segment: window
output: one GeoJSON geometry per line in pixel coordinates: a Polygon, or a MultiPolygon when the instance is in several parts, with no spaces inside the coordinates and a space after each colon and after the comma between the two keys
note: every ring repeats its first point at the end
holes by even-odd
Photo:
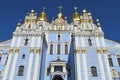
{"type": "Polygon", "coordinates": [[[118,72],[118,76],[120,77],[120,72],[118,72]]]}
{"type": "Polygon", "coordinates": [[[96,67],[92,66],[91,69],[92,76],[95,77],[97,76],[97,71],[96,67]]]}
{"type": "Polygon", "coordinates": [[[68,46],[69,45],[65,44],[65,54],[68,54],[68,46]]]}
{"type": "Polygon", "coordinates": [[[113,66],[112,58],[108,58],[109,64],[111,66],[113,66]]]}
{"type": "Polygon", "coordinates": [[[58,35],[58,42],[60,39],[60,35],[58,35]]]}
{"type": "Polygon", "coordinates": [[[26,38],[25,41],[24,45],[27,46],[28,44],[28,40],[30,39],[26,38]]]}
{"type": "Polygon", "coordinates": [[[23,76],[24,68],[24,66],[19,66],[18,75],[19,76],[23,76]]]}
{"type": "Polygon", "coordinates": [[[48,66],[47,71],[47,77],[50,73],[50,68],[48,66]]]}
{"type": "Polygon", "coordinates": [[[50,54],[53,54],[53,44],[50,44],[50,54]]]}
{"type": "Polygon", "coordinates": [[[0,73],[0,77],[4,76],[3,75],[1,70],[0,73]]]}
{"type": "Polygon", "coordinates": [[[62,72],[63,70],[62,66],[54,66],[54,72],[58,71],[62,72]]]}
{"type": "Polygon", "coordinates": [[[89,37],[88,42],[89,46],[92,46],[92,43],[90,38],[89,37]]]}
{"type": "Polygon", "coordinates": [[[118,62],[119,67],[120,65],[120,58],[117,58],[118,62]]]}
{"type": "Polygon", "coordinates": [[[60,48],[60,44],[58,44],[57,49],[57,54],[60,54],[61,49],[60,48]]]}
{"type": "Polygon", "coordinates": [[[0,63],[2,58],[3,57],[0,57],[0,63]]]}
{"type": "Polygon", "coordinates": [[[31,28],[31,24],[29,24],[28,28],[30,29],[31,28]]]}
{"type": "Polygon", "coordinates": [[[6,59],[5,65],[7,65],[8,57],[6,59]]]}
{"type": "Polygon", "coordinates": [[[22,57],[22,59],[25,59],[25,54],[23,54],[22,57]]]}

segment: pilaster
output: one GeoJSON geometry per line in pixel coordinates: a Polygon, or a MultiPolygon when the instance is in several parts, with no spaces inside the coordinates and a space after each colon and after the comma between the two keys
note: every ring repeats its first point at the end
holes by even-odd
{"type": "Polygon", "coordinates": [[[78,36],[75,36],[75,41],[76,45],[75,54],[76,52],[75,56],[76,54],[76,71],[77,75],[76,73],[76,79],[78,80],[82,80],[81,77],[81,67],[80,63],[81,65],[80,60],[80,50],[78,44],[79,46],[78,40],[78,36]]]}
{"type": "Polygon", "coordinates": [[[18,42],[16,46],[17,48],[15,50],[14,57],[12,65],[12,68],[10,72],[11,73],[9,79],[12,80],[13,80],[15,72],[17,62],[19,50],[20,45],[21,41],[21,37],[19,37],[17,41],[18,42]]]}
{"type": "Polygon", "coordinates": [[[106,80],[104,71],[103,62],[102,64],[103,60],[102,62],[101,51],[99,41],[97,36],[96,38],[96,45],[97,47],[98,59],[100,67],[100,71],[102,80],[106,80]]]}

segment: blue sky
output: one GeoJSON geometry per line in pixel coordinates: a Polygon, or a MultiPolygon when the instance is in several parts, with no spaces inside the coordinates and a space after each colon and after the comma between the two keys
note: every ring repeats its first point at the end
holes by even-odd
{"type": "Polygon", "coordinates": [[[78,8],[78,12],[81,13],[82,13],[82,10],[85,9],[90,12],[91,12],[94,19],[94,20],[98,18],[99,20],[100,18],[101,25],[103,30],[105,34],[105,37],[112,40],[119,42],[120,42],[120,8],[120,0],[0,0],[0,42],[8,39],[12,38],[12,34],[15,29],[17,24],[19,20],[20,19],[21,19],[21,23],[23,23],[25,15],[32,9],[34,9],[38,14],[39,15],[42,10],[42,7],[45,6],[47,8],[46,11],[47,16],[50,22],[52,19],[52,17],[56,17],[58,12],[59,12],[58,7],[59,5],[63,6],[62,12],[64,16],[67,16],[69,23],[74,12],[74,6],[77,6],[78,8]]]}

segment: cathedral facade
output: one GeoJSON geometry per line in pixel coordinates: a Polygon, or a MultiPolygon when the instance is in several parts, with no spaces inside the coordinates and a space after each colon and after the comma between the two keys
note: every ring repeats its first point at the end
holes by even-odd
{"type": "Polygon", "coordinates": [[[120,43],[107,39],[104,37],[104,33],[102,30],[99,20],[93,21],[91,13],[85,11],[84,9],[81,15],[77,12],[77,8],[75,6],[75,12],[73,15],[70,23],[68,23],[66,17],[64,17],[61,11],[61,9],[57,16],[57,17],[50,22],[51,21],[48,21],[45,11],[41,12],[39,16],[36,14],[34,10],[33,10],[28,14],[26,16],[23,24],[19,23],[17,25],[16,29],[13,33],[13,35],[12,39],[1,42],[0,43],[0,80],[120,80],[120,43]]]}

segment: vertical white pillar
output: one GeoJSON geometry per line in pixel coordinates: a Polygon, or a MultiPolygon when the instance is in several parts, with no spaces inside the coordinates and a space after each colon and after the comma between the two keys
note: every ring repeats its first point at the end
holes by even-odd
{"type": "Polygon", "coordinates": [[[98,59],[100,67],[100,71],[102,80],[106,80],[105,77],[104,68],[103,67],[101,54],[100,46],[99,42],[98,37],[94,38],[96,39],[97,50],[98,54],[98,59]]]}
{"type": "Polygon", "coordinates": [[[104,37],[101,37],[102,45],[104,49],[106,47],[105,42],[105,41],[104,37]]]}
{"type": "Polygon", "coordinates": [[[39,72],[40,59],[40,46],[41,42],[40,44],[41,40],[41,37],[38,37],[37,44],[36,54],[35,63],[34,71],[33,80],[38,80],[39,79],[39,75],[38,70],[39,72]]]}
{"type": "Polygon", "coordinates": [[[3,77],[3,80],[7,80],[7,77],[8,73],[11,60],[12,57],[13,49],[10,49],[9,52],[8,60],[7,63],[3,77]]]}
{"type": "Polygon", "coordinates": [[[105,50],[106,48],[105,40],[104,37],[101,37],[102,45],[103,46],[104,58],[106,66],[108,78],[108,80],[112,80],[112,78],[111,75],[112,77],[109,64],[108,60],[107,51],[105,50]]]}
{"type": "MultiPolygon", "coordinates": [[[[13,49],[10,49],[9,52],[8,59],[6,67],[3,78],[3,80],[7,80],[7,75],[8,73],[11,60],[13,51],[13,49]]],[[[11,47],[14,47],[15,41],[16,39],[13,35],[12,44],[11,42],[11,47]]]]}
{"type": "Polygon", "coordinates": [[[106,53],[104,53],[104,58],[106,66],[108,78],[108,80],[112,80],[112,75],[110,69],[109,62],[108,61],[108,57],[106,53]]]}
{"type": "Polygon", "coordinates": [[[21,40],[21,36],[20,36],[17,41],[17,47],[16,45],[17,49],[15,51],[13,62],[11,72],[10,70],[11,73],[9,79],[12,80],[13,80],[13,79],[15,72],[17,61],[19,50],[21,40]]]}
{"type": "Polygon", "coordinates": [[[75,51],[76,53],[76,74],[77,72],[76,76],[77,80],[82,80],[81,77],[81,72],[80,59],[80,50],[78,44],[79,46],[78,41],[78,36],[75,36],[76,49],[75,51]]]}
{"type": "Polygon", "coordinates": [[[26,79],[26,80],[30,80],[30,78],[32,67],[33,59],[34,53],[33,55],[34,51],[34,47],[33,49],[35,41],[35,37],[33,36],[31,41],[31,45],[30,48],[31,46],[29,59],[27,72],[26,79]]]}
{"type": "Polygon", "coordinates": [[[81,44],[82,48],[82,59],[83,63],[84,75],[84,80],[88,80],[88,71],[87,67],[86,54],[85,46],[84,39],[85,38],[81,37],[81,42],[82,46],[81,44]]]}

